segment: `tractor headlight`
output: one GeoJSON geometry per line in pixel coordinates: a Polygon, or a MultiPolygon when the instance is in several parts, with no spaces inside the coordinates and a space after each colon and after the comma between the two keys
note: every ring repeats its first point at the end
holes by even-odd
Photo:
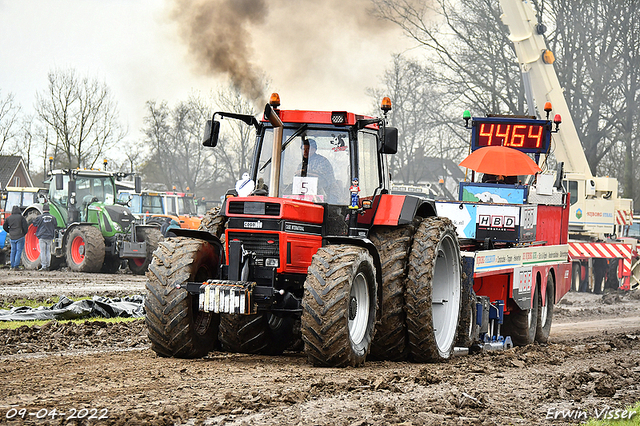
{"type": "Polygon", "coordinates": [[[273,267],[277,268],[279,265],[279,259],[275,258],[266,258],[265,261],[265,266],[269,267],[273,267]]]}

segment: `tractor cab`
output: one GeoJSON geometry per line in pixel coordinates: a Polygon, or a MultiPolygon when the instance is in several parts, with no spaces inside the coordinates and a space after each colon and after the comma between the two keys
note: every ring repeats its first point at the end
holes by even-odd
{"type": "Polygon", "coordinates": [[[246,173],[231,193],[240,197],[260,197],[279,198],[281,203],[295,203],[306,202],[324,206],[325,232],[336,235],[358,235],[365,236],[373,221],[373,212],[378,206],[380,195],[389,193],[390,186],[385,154],[394,154],[397,149],[397,129],[386,126],[386,114],[391,108],[390,100],[386,97],[382,107],[384,118],[368,117],[342,111],[308,111],[279,109],[280,103],[278,95],[274,93],[260,121],[252,116],[217,111],[208,123],[205,132],[205,146],[216,146],[220,124],[216,117],[238,119],[253,126],[256,131],[256,143],[254,159],[250,173],[246,173]]]}

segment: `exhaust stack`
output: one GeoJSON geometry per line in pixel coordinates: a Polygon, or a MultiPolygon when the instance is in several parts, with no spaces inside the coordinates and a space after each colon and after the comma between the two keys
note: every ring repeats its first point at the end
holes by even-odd
{"type": "MultiPolygon", "coordinates": [[[[275,110],[271,104],[266,104],[264,114],[265,118],[268,119],[274,128],[274,134],[272,151],[272,155],[269,192],[269,197],[278,197],[279,195],[280,174],[281,162],[282,143],[283,133],[283,124],[275,110]]],[[[276,108],[279,104],[278,105],[274,105],[276,108]]]]}

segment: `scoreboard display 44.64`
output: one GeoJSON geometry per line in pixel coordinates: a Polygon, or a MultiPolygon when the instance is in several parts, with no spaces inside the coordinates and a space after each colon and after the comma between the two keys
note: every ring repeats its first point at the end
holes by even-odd
{"type": "Polygon", "coordinates": [[[486,118],[474,118],[472,124],[472,151],[480,148],[490,146],[504,146],[514,148],[527,153],[547,153],[549,149],[552,125],[550,121],[529,119],[488,117],[486,118]]]}

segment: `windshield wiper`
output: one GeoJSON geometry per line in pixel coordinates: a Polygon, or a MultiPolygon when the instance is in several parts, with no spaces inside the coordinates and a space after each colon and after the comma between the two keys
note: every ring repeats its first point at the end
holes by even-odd
{"type": "MultiPolygon", "coordinates": [[[[299,128],[283,143],[282,147],[282,151],[284,151],[293,140],[307,130],[308,126],[306,123],[299,128]]],[[[269,158],[265,163],[259,170],[259,172],[262,172],[270,163],[272,159],[273,158],[269,158]]]]}

